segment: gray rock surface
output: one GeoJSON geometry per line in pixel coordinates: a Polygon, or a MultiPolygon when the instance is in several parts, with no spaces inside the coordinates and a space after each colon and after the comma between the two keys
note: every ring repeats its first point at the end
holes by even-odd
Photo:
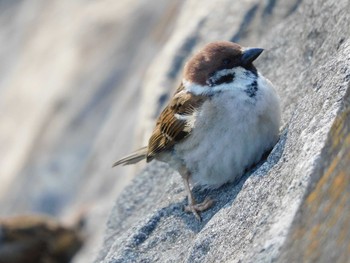
{"type": "Polygon", "coordinates": [[[195,198],[200,201],[209,195],[216,200],[215,206],[202,214],[203,220],[200,224],[192,215],[182,212],[186,200],[180,176],[162,163],[153,162],[126,188],[118,199],[108,221],[104,244],[95,262],[302,262],[345,262],[349,257],[349,206],[350,202],[349,189],[350,150],[349,129],[350,56],[350,5],[349,1],[317,0],[291,1],[287,4],[280,1],[236,1],[189,1],[184,5],[172,36],[146,75],[143,105],[159,105],[143,112],[141,116],[146,121],[139,126],[147,138],[151,128],[152,122],[180,78],[180,68],[191,53],[205,43],[217,39],[232,39],[245,45],[264,47],[266,51],[257,62],[257,68],[274,83],[281,97],[283,112],[283,124],[280,140],[268,157],[248,173],[238,183],[226,185],[216,190],[195,189],[195,198]]]}

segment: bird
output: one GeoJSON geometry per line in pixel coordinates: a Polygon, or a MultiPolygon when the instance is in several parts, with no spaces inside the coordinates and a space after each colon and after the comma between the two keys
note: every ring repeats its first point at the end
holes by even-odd
{"type": "Polygon", "coordinates": [[[193,213],[197,219],[201,220],[200,213],[213,206],[214,202],[209,196],[201,203],[197,203],[190,188],[199,185],[206,188],[217,188],[227,183],[239,180],[243,175],[245,171],[260,161],[263,155],[270,151],[278,141],[281,118],[280,99],[272,83],[259,72],[253,63],[265,49],[244,47],[236,43],[228,41],[216,41],[207,44],[190,58],[184,66],[182,81],[157,119],[153,132],[148,141],[148,145],[115,162],[113,166],[133,164],[145,159],[148,163],[153,160],[161,161],[166,163],[181,175],[189,203],[183,208],[187,212],[193,213]]]}

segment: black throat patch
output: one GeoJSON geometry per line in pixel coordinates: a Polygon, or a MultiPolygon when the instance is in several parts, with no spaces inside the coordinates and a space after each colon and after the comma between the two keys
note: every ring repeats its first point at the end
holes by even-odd
{"type": "Polygon", "coordinates": [[[258,90],[258,87],[257,80],[255,80],[250,84],[249,84],[245,90],[246,94],[250,97],[252,98],[255,97],[258,90]]]}
{"type": "Polygon", "coordinates": [[[216,79],[214,78],[210,78],[208,82],[209,82],[209,86],[215,86],[226,83],[227,85],[227,83],[231,83],[234,79],[235,77],[235,73],[229,73],[229,74],[222,76],[216,79]]]}

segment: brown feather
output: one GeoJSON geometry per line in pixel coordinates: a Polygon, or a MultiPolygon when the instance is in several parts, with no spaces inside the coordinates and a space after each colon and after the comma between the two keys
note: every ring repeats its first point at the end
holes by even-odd
{"type": "Polygon", "coordinates": [[[218,70],[226,68],[231,68],[240,64],[241,62],[242,51],[242,47],[238,44],[226,41],[217,41],[219,42],[214,42],[207,45],[199,52],[196,54],[186,63],[184,73],[184,78],[188,81],[202,85],[206,85],[208,80],[212,74],[218,70]],[[229,65],[223,66],[222,61],[227,58],[231,58],[231,61],[229,65]]]}
{"type": "Polygon", "coordinates": [[[162,112],[158,118],[157,123],[152,135],[149,140],[147,158],[147,162],[153,160],[156,156],[158,154],[164,151],[171,150],[174,144],[184,139],[189,135],[191,131],[188,127],[186,121],[176,118],[175,114],[184,115],[190,115],[194,113],[196,109],[200,107],[205,100],[205,96],[199,96],[188,93],[183,91],[184,88],[182,83],[175,93],[173,98],[162,112]]]}

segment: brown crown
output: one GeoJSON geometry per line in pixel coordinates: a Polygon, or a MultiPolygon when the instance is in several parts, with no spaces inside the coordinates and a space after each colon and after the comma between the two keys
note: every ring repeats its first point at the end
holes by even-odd
{"type": "Polygon", "coordinates": [[[216,41],[218,42],[213,42],[207,45],[190,59],[186,64],[184,70],[184,78],[188,81],[202,85],[205,85],[208,78],[217,71],[223,69],[228,68],[232,68],[240,65],[241,61],[242,54],[243,48],[239,45],[235,43],[226,41],[216,41]]]}

